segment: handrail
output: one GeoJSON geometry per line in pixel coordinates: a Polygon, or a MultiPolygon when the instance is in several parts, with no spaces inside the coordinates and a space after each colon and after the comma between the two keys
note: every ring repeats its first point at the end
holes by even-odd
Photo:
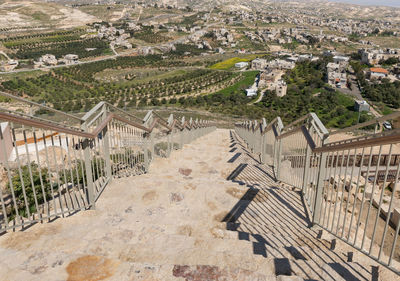
{"type": "MultiPolygon", "coordinates": [[[[47,123],[51,123],[51,124],[64,126],[64,127],[72,129],[77,129],[77,127],[70,125],[63,124],[50,120],[39,117],[26,114],[26,113],[14,111],[9,109],[7,109],[0,107],[0,110],[3,111],[7,112],[12,115],[17,117],[21,117],[29,120],[31,119],[35,119],[35,120],[47,123]]],[[[78,130],[80,129],[79,127],[78,130]]]]}
{"type": "Polygon", "coordinates": [[[113,109],[118,111],[135,119],[138,121],[143,121],[140,118],[130,113],[115,106],[107,102],[105,102],[105,104],[113,109]]]}
{"type": "Polygon", "coordinates": [[[394,135],[392,131],[390,135],[381,134],[380,136],[371,138],[365,138],[367,137],[349,139],[344,141],[340,141],[326,144],[320,147],[314,149],[313,152],[318,153],[331,152],[336,151],[349,150],[358,148],[362,148],[376,146],[391,144],[396,142],[400,142],[400,133],[397,129],[394,135]]]}
{"type": "Polygon", "coordinates": [[[72,129],[53,124],[54,123],[40,121],[19,116],[16,116],[8,113],[0,112],[0,119],[5,120],[10,122],[14,122],[22,124],[28,126],[36,127],[47,130],[51,130],[58,131],[64,133],[78,136],[86,138],[92,138],[92,134],[81,131],[77,129],[72,129]]]}
{"type": "MultiPolygon", "coordinates": [[[[400,275],[399,264],[395,267],[392,262],[394,252],[397,247],[397,237],[391,243],[391,257],[382,257],[384,242],[388,235],[387,229],[390,223],[397,224],[395,234],[400,230],[400,222],[395,214],[399,211],[392,208],[394,197],[400,185],[400,157],[392,151],[400,141],[400,129],[388,130],[373,134],[364,134],[363,136],[329,143],[324,143],[330,134],[315,113],[309,113],[289,125],[282,131],[273,134],[265,134],[274,124],[275,120],[266,126],[264,120],[259,126],[264,129],[261,135],[254,130],[258,128],[258,121],[245,121],[241,123],[236,123],[236,132],[246,143],[250,153],[255,153],[261,163],[270,165],[274,172],[275,180],[301,189],[301,195],[304,206],[308,209],[311,222],[318,225],[327,231],[396,273],[400,275]],[[367,231],[373,221],[375,220],[371,239],[369,243],[364,243],[367,231]],[[377,224],[380,217],[385,220],[385,228],[383,233],[377,232],[377,224]],[[388,209],[384,198],[386,188],[390,183],[391,193],[388,209]],[[359,231],[363,231],[361,246],[357,242],[359,231]],[[377,215],[371,215],[370,211],[373,204],[377,209],[377,215]],[[368,212],[362,216],[363,206],[368,206],[368,212]],[[374,245],[380,247],[378,256],[373,248],[374,245]],[[349,240],[354,230],[356,240],[349,240]],[[349,198],[354,196],[354,200],[347,200],[344,194],[349,198]],[[367,191],[371,194],[370,198],[366,198],[367,191]],[[360,213],[355,212],[356,208],[360,208],[360,213]],[[364,218],[366,214],[364,224],[360,223],[364,218]]],[[[347,132],[392,118],[400,117],[400,111],[389,115],[335,132],[347,132]]]]}
{"type": "Polygon", "coordinates": [[[2,91],[0,91],[0,95],[5,97],[17,100],[31,105],[37,106],[46,110],[54,112],[68,117],[76,120],[80,120],[82,119],[78,117],[55,109],[29,100],[13,95],[2,91]]]}
{"type": "Polygon", "coordinates": [[[357,129],[365,127],[379,123],[387,120],[394,119],[400,117],[400,111],[398,111],[375,119],[346,128],[335,131],[330,132],[330,135],[334,135],[339,133],[343,133],[353,131],[357,129]]]}
{"type": "Polygon", "coordinates": [[[298,131],[302,131],[302,130],[304,126],[305,125],[301,125],[297,127],[278,136],[277,135],[277,139],[282,139],[294,134],[298,132],[298,131]]]}
{"type": "Polygon", "coordinates": [[[6,130],[0,130],[0,143],[3,154],[0,160],[1,164],[5,166],[10,181],[6,192],[11,191],[11,203],[4,201],[1,188],[0,192],[0,209],[2,213],[0,220],[0,230],[16,229],[49,218],[84,209],[94,209],[97,200],[107,185],[116,177],[138,175],[148,172],[150,164],[157,157],[168,157],[173,150],[182,149],[186,143],[190,142],[213,130],[209,122],[199,120],[179,121],[171,116],[168,123],[158,115],[150,110],[150,118],[146,125],[131,118],[129,114],[110,105],[102,101],[86,114],[83,119],[79,118],[81,127],[67,125],[27,114],[0,108],[0,120],[7,122],[6,130]],[[34,202],[24,200],[23,205],[19,204],[20,196],[13,193],[14,187],[11,177],[18,174],[23,183],[21,168],[26,165],[31,179],[34,173],[33,164],[38,166],[40,182],[32,182],[32,190],[27,190],[22,183],[22,190],[33,194],[34,202]],[[79,194],[76,203],[65,200],[56,208],[56,199],[64,190],[73,196],[79,194]],[[45,213],[40,211],[40,206],[52,200],[55,208],[45,213]],[[153,138],[152,134],[157,126],[164,137],[153,138]],[[61,151],[60,155],[55,149],[49,159],[48,150],[52,147],[59,147],[61,151]],[[47,195],[38,201],[37,194],[40,190],[47,195]],[[53,172],[57,180],[57,190],[53,189],[53,172]],[[8,210],[8,204],[14,204],[14,210],[8,210]],[[36,154],[37,160],[31,161],[32,153],[36,154]],[[46,167],[48,176],[42,176],[46,167]],[[22,154],[26,160],[21,161],[22,154]],[[85,196],[81,196],[80,192],[84,192],[85,196]],[[40,155],[43,150],[45,155],[40,155]]]}
{"type": "Polygon", "coordinates": [[[295,121],[287,125],[286,124],[284,131],[286,128],[289,132],[290,128],[291,128],[295,125],[305,120],[309,117],[310,117],[310,114],[308,114],[306,115],[302,117],[301,117],[295,121]]]}
{"type": "Polygon", "coordinates": [[[101,102],[100,102],[96,105],[81,118],[81,121],[85,122],[96,112],[104,106],[105,102],[103,101],[101,102]]]}

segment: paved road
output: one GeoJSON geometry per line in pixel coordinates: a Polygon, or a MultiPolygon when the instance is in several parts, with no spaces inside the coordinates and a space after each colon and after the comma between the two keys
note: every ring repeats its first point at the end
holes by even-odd
{"type": "MultiPolygon", "coordinates": [[[[351,87],[352,89],[351,90],[347,88],[338,89],[340,92],[351,96],[352,97],[356,100],[366,100],[361,94],[359,87],[358,89],[358,84],[355,76],[351,75],[350,74],[351,87]]],[[[382,116],[371,104],[368,100],[367,101],[370,105],[370,111],[374,116],[378,118],[382,116]]]]}

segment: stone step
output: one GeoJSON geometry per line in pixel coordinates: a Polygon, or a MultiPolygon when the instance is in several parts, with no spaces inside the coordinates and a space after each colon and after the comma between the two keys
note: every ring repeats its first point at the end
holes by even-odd
{"type": "MultiPolygon", "coordinates": [[[[370,277],[377,273],[378,268],[371,267],[367,268],[357,263],[337,262],[329,262],[321,266],[316,266],[312,261],[283,258],[267,258],[257,267],[247,265],[245,258],[239,262],[234,258],[230,258],[222,263],[216,264],[210,256],[205,264],[199,256],[197,260],[190,259],[185,263],[175,263],[170,260],[163,264],[159,264],[155,261],[149,262],[134,262],[127,256],[121,255],[119,271],[114,275],[127,276],[132,276],[136,280],[183,280],[178,278],[188,278],[185,280],[239,280],[292,281],[315,280],[345,281],[350,280],[370,280],[370,277]]],[[[393,274],[386,272],[381,275],[393,278],[393,274]]],[[[200,253],[194,250],[192,256],[200,253]]],[[[396,280],[394,279],[380,279],[378,280],[396,280]]]]}
{"type": "MultiPolygon", "coordinates": [[[[227,267],[223,267],[206,264],[193,265],[183,264],[163,264],[126,262],[120,262],[118,271],[113,276],[115,280],[186,280],[208,280],[212,281],[217,280],[230,280],[253,281],[281,281],[286,280],[274,274],[267,275],[251,271],[245,268],[241,268],[233,264],[227,267]]],[[[298,276],[297,279],[287,279],[290,280],[303,281],[304,279],[298,276]]],[[[289,276],[293,278],[297,276],[289,276]]]]}
{"type": "MultiPolygon", "coordinates": [[[[209,264],[221,267],[226,267],[235,264],[252,271],[268,275],[277,270],[276,268],[269,266],[275,261],[281,262],[290,261],[295,264],[303,264],[310,270],[317,267],[321,267],[327,262],[335,263],[338,262],[343,262],[345,258],[326,249],[316,248],[312,248],[306,245],[304,246],[276,247],[264,241],[258,242],[211,238],[205,238],[191,237],[183,235],[174,235],[163,233],[165,234],[155,234],[150,237],[140,237],[121,243],[120,240],[115,241],[107,239],[102,239],[102,252],[109,253],[112,257],[112,253],[116,253],[114,257],[125,261],[145,263],[150,262],[158,264],[163,264],[167,263],[192,265],[203,264],[209,264]]],[[[95,245],[100,241],[93,241],[95,245]]],[[[299,271],[295,271],[297,276],[299,271]]]]}
{"type": "Polygon", "coordinates": [[[300,237],[304,236],[310,239],[317,238],[320,230],[318,227],[311,228],[299,226],[291,226],[268,224],[262,224],[243,222],[233,222],[221,223],[227,230],[234,231],[238,231],[251,233],[258,234],[270,234],[286,236],[293,236],[300,237]]]}

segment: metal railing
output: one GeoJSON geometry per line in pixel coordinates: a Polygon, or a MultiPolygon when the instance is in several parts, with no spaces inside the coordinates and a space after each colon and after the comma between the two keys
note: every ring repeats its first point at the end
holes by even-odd
{"type": "Polygon", "coordinates": [[[398,274],[400,273],[400,247],[397,242],[400,229],[400,195],[399,191],[400,171],[400,129],[392,130],[383,130],[382,122],[400,117],[400,111],[380,118],[340,130],[329,132],[315,114],[311,113],[284,127],[278,117],[268,125],[264,122],[249,121],[237,124],[235,130],[253,152],[260,155],[261,162],[272,166],[277,180],[302,189],[303,200],[309,211],[312,223],[319,226],[398,274]],[[330,138],[340,139],[330,142],[330,138]]]}
{"type": "Polygon", "coordinates": [[[214,129],[210,122],[199,120],[193,121],[177,120],[172,114],[166,121],[155,112],[149,111],[144,120],[104,102],[100,103],[81,118],[5,93],[0,93],[4,97],[28,104],[30,109],[41,110],[58,114],[64,119],[74,120],[70,122],[58,122],[34,116],[32,112],[17,111],[0,107],[0,119],[1,123],[0,142],[0,233],[12,229],[23,228],[38,222],[48,221],[58,217],[64,217],[81,210],[94,209],[97,200],[107,185],[115,178],[139,175],[147,172],[152,161],[157,157],[168,157],[173,149],[177,149],[214,129]]]}

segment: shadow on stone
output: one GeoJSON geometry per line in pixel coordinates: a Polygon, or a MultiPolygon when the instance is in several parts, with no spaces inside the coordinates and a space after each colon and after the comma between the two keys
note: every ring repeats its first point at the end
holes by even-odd
{"type": "Polygon", "coordinates": [[[300,254],[300,251],[296,248],[292,246],[288,246],[284,248],[292,255],[294,259],[299,260],[307,260],[301,252],[300,254]]]}
{"type": "Polygon", "coordinates": [[[347,269],[342,265],[338,263],[329,263],[329,266],[334,270],[342,277],[347,281],[360,281],[360,279],[356,277],[347,269]]]}
{"type": "Polygon", "coordinates": [[[289,276],[292,275],[292,271],[289,259],[285,258],[275,258],[274,261],[275,271],[275,275],[285,275],[289,276]]]}
{"type": "Polygon", "coordinates": [[[228,159],[228,163],[233,163],[240,157],[241,153],[236,153],[229,161],[228,159]]]}

